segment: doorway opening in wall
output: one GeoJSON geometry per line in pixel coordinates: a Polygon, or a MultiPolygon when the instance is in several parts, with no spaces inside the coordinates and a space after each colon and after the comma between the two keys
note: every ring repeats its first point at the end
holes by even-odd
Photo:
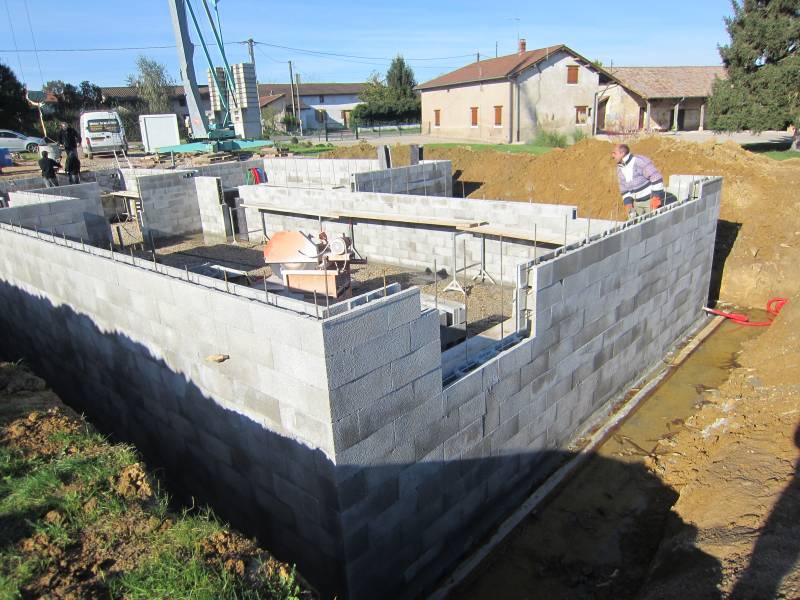
{"type": "MultiPolygon", "coordinates": [[[[677,117],[677,124],[676,131],[685,131],[685,123],[686,109],[679,109],[677,117]]],[[[672,129],[675,125],[675,109],[671,110],[669,115],[670,129],[672,129]]]]}
{"type": "Polygon", "coordinates": [[[597,110],[597,116],[596,120],[597,124],[597,131],[601,132],[605,130],[606,124],[605,125],[607,107],[608,103],[608,99],[606,99],[601,101],[598,105],[597,110]]]}
{"type": "Polygon", "coordinates": [[[646,110],[644,107],[640,107],[639,115],[638,128],[640,130],[644,129],[645,126],[646,110]]]}

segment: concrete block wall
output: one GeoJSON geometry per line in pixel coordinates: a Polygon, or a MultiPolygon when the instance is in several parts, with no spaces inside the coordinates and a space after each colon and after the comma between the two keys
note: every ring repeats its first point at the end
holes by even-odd
{"type": "Polygon", "coordinates": [[[145,236],[151,234],[155,237],[167,236],[201,232],[202,224],[196,186],[192,171],[169,171],[168,173],[138,178],[138,187],[142,208],[142,228],[145,236]]]}
{"type": "MultiPolygon", "coordinates": [[[[575,207],[427,196],[274,187],[268,186],[244,186],[239,189],[249,230],[254,239],[260,239],[262,223],[268,234],[284,229],[319,230],[319,223],[313,211],[331,212],[352,210],[411,217],[455,218],[489,222],[495,226],[534,229],[543,236],[559,232],[555,237],[562,239],[566,223],[569,241],[583,238],[589,232],[596,234],[606,230],[614,221],[575,219],[575,207]],[[298,214],[259,212],[258,204],[297,208],[298,214]],[[302,215],[303,208],[310,210],[313,215],[302,215]]],[[[435,258],[440,268],[452,270],[453,228],[382,221],[354,220],[354,242],[361,255],[376,261],[412,268],[431,267],[435,258]]],[[[507,238],[503,242],[503,280],[511,282],[516,278],[512,262],[532,258],[543,251],[540,244],[538,254],[532,242],[507,238]]],[[[457,237],[458,268],[462,268],[465,242],[468,266],[479,262],[482,241],[480,236],[466,233],[457,237]]],[[[498,238],[486,238],[486,270],[496,279],[500,277],[500,244],[498,238]]],[[[323,220],[324,228],[332,232],[349,234],[349,219],[344,218],[337,220],[323,220]]],[[[478,272],[476,266],[467,270],[470,277],[478,272]]]]}
{"type": "MultiPolygon", "coordinates": [[[[280,557],[293,561],[323,589],[341,589],[340,533],[333,461],[334,452],[322,321],[256,301],[254,291],[232,285],[232,295],[214,288],[219,282],[174,269],[105,250],[41,238],[33,232],[0,224],[0,304],[0,354],[6,358],[27,358],[65,399],[105,430],[137,445],[153,466],[164,466],[172,482],[202,502],[211,502],[223,516],[261,538],[280,557]],[[213,353],[230,356],[222,364],[206,360],[213,353]]],[[[42,205],[9,210],[40,209],[42,205]]]]}
{"type": "Polygon", "coordinates": [[[96,181],[86,183],[66,185],[53,188],[39,188],[28,191],[20,192],[9,192],[9,205],[13,207],[46,202],[51,202],[58,199],[82,199],[93,200],[99,203],[100,199],[101,189],[96,181]]]}
{"type": "Polygon", "coordinates": [[[34,192],[11,192],[12,200],[17,206],[0,209],[0,221],[39,232],[43,235],[66,237],[70,239],[105,247],[111,240],[111,232],[99,196],[87,198],[72,198],[41,194],[34,192]]]}
{"type": "Polygon", "coordinates": [[[379,169],[378,159],[327,159],[305,158],[264,158],[263,165],[270,185],[286,187],[313,188],[342,187],[350,188],[351,176],[355,173],[360,173],[379,169]]]}
{"type": "Polygon", "coordinates": [[[364,341],[353,335],[347,346],[354,356],[373,355],[370,345],[382,339],[385,350],[370,363],[377,370],[347,384],[347,393],[331,398],[348,588],[352,597],[363,598],[403,591],[406,596],[423,595],[472,545],[501,520],[564,456],[565,444],[591,416],[607,410],[611,400],[659,362],[668,350],[702,321],[708,292],[722,180],[704,181],[701,199],[673,206],[670,210],[537,265],[530,281],[535,293],[533,335],[441,390],[441,352],[424,350],[439,328],[433,314],[427,322],[425,313],[411,322],[409,346],[405,346],[405,331],[392,335],[382,317],[353,321],[364,341]],[[379,362],[405,361],[403,368],[381,366],[379,362]],[[413,349],[420,354],[407,360],[403,352],[413,349]],[[403,394],[396,389],[411,380],[403,394]],[[430,368],[437,376],[426,377],[430,368]]]}
{"type": "Polygon", "coordinates": [[[211,177],[195,176],[194,179],[204,241],[206,244],[225,243],[227,240],[225,210],[227,210],[224,204],[221,179],[217,177],[211,177]]]}
{"type": "Polygon", "coordinates": [[[218,177],[221,181],[221,185],[223,190],[233,189],[246,183],[246,174],[251,167],[264,168],[264,162],[261,158],[246,161],[226,162],[200,166],[195,166],[183,170],[192,170],[201,176],[210,177],[218,177]]]}
{"type": "Polygon", "coordinates": [[[125,190],[135,192],[139,190],[139,181],[145,178],[161,175],[175,174],[176,170],[163,169],[129,168],[122,168],[119,171],[123,184],[125,190]]]}
{"type": "Polygon", "coordinates": [[[375,192],[429,196],[452,196],[452,161],[424,161],[416,165],[353,174],[351,178],[351,187],[352,191],[375,192]]]}

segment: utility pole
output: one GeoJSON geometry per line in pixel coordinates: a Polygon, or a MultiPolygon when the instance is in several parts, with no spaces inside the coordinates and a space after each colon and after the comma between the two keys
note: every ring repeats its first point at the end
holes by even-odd
{"type": "Polygon", "coordinates": [[[496,52],[495,56],[497,59],[498,55],[498,43],[496,40],[496,52]]]}
{"type": "Polygon", "coordinates": [[[296,119],[298,116],[298,112],[295,107],[294,82],[294,77],[292,69],[292,62],[288,61],[289,66],[289,70],[290,80],[289,79],[290,86],[290,90],[291,102],[293,115],[296,119]]]}
{"type": "Polygon", "coordinates": [[[299,114],[301,110],[300,106],[300,77],[299,73],[295,75],[296,81],[297,100],[298,112],[298,119],[300,130],[300,134],[302,138],[303,135],[303,128],[302,119],[299,114]]]}
{"type": "Polygon", "coordinates": [[[478,53],[480,52],[476,53],[476,62],[480,62],[480,53],[478,53]]]}

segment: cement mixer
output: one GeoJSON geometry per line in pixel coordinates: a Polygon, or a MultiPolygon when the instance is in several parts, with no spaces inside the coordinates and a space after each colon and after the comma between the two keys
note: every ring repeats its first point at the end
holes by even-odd
{"type": "Polygon", "coordinates": [[[299,231],[281,231],[275,233],[264,247],[264,261],[271,269],[273,274],[266,282],[281,286],[289,291],[307,294],[316,294],[331,298],[349,297],[351,292],[351,280],[350,265],[354,258],[354,254],[351,239],[341,234],[330,235],[321,231],[316,237],[299,231]]]}

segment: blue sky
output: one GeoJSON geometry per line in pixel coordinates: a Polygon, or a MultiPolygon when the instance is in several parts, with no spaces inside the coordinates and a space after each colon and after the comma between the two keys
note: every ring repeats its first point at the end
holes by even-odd
{"type": "MultiPolygon", "coordinates": [[[[719,65],[718,44],[728,42],[722,17],[731,14],[730,0],[675,0],[665,3],[620,0],[602,3],[585,0],[554,2],[511,0],[499,5],[484,0],[426,2],[411,0],[400,2],[322,1],[274,2],[252,0],[220,0],[219,7],[226,43],[252,38],[256,41],[308,50],[343,54],[365,58],[332,57],[261,45],[257,46],[256,58],[259,82],[287,82],[289,59],[304,82],[363,81],[374,71],[385,72],[391,57],[399,53],[408,59],[420,83],[472,61],[475,54],[494,56],[496,42],[500,55],[516,51],[517,33],[527,39],[528,49],[564,43],[586,57],[619,66],[664,65],[719,65]]],[[[73,0],[69,2],[44,3],[31,0],[0,0],[0,60],[10,66],[33,90],[41,87],[42,80],[59,79],[74,83],[86,79],[101,85],[123,85],[140,53],[164,63],[177,82],[179,75],[167,0],[73,0]],[[169,48],[104,52],[43,52],[47,49],[115,48],[169,45],[169,48]],[[14,36],[19,50],[38,48],[39,54],[14,51],[14,36]]],[[[247,59],[245,45],[227,45],[229,60],[239,62],[247,59]]],[[[194,55],[199,79],[204,80],[205,60],[198,49],[194,55]]]]}

